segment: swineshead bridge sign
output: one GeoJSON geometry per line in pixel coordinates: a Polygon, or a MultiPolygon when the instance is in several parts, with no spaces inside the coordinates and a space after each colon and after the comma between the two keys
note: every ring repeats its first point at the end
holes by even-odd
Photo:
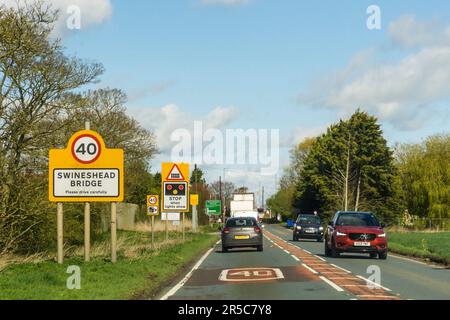
{"type": "Polygon", "coordinates": [[[123,150],[119,149],[107,149],[102,138],[98,133],[89,130],[85,130],[77,133],[71,138],[66,149],[56,149],[50,150],[49,161],[49,200],[53,202],[119,202],[123,201],[124,192],[123,181],[124,183],[123,161],[124,157],[123,150]]]}

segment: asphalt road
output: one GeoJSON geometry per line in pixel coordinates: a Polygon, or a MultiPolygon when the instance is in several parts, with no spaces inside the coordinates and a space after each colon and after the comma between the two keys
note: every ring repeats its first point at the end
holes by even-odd
{"type": "Polygon", "coordinates": [[[332,258],[323,256],[323,243],[305,240],[298,242],[292,242],[292,231],[278,226],[267,226],[264,232],[264,253],[251,249],[234,249],[227,253],[222,253],[220,244],[206,254],[182,280],[172,285],[159,298],[181,300],[187,299],[202,300],[268,300],[272,299],[295,300],[307,300],[311,299],[328,300],[371,299],[380,300],[415,299],[450,299],[450,270],[444,268],[390,255],[387,260],[370,259],[364,255],[352,255],[346,254],[339,258],[332,258]],[[374,283],[366,280],[371,278],[374,270],[379,270],[380,282],[374,283]]]}

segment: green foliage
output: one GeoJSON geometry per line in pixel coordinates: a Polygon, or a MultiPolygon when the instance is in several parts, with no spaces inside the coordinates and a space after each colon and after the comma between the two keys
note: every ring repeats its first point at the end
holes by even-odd
{"type": "Polygon", "coordinates": [[[395,193],[395,168],[393,162],[392,153],[388,147],[376,118],[370,116],[363,112],[357,111],[349,120],[340,122],[328,128],[327,133],[317,139],[304,163],[294,197],[294,207],[304,212],[310,212],[317,211],[325,217],[330,217],[336,210],[352,210],[373,211],[383,217],[389,216],[394,205],[395,193]]]}
{"type": "Polygon", "coordinates": [[[404,207],[408,209],[409,213],[414,216],[432,218],[450,218],[450,142],[450,134],[433,136],[427,139],[422,144],[416,145],[401,145],[397,147],[396,153],[397,165],[399,169],[401,199],[404,207]]]}

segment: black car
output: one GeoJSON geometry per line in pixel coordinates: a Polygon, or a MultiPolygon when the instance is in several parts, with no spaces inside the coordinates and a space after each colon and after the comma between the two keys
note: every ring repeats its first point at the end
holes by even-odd
{"type": "Polygon", "coordinates": [[[315,239],[319,242],[323,242],[324,229],[322,225],[322,222],[319,216],[314,215],[300,214],[297,219],[294,226],[293,235],[293,241],[297,241],[300,239],[315,239]]]}

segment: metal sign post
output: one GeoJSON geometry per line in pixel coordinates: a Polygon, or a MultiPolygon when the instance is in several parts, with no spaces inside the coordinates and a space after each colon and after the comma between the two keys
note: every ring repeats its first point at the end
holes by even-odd
{"type": "Polygon", "coordinates": [[[153,250],[155,249],[154,238],[154,224],[155,222],[154,218],[156,217],[152,216],[151,219],[151,245],[153,250]]]}

